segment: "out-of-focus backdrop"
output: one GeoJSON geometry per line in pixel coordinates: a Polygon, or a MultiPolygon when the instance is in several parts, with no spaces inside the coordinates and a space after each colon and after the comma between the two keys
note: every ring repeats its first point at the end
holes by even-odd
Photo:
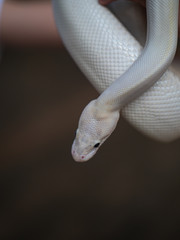
{"type": "Polygon", "coordinates": [[[83,164],[74,162],[70,153],[71,146],[80,113],[87,103],[98,95],[88,81],[76,66],[65,50],[60,48],[15,48],[6,47],[3,52],[3,56],[0,68],[0,96],[1,100],[0,137],[0,239],[16,240],[27,239],[61,240],[90,239],[128,239],[141,240],[180,239],[180,140],[167,144],[156,142],[145,137],[132,128],[122,117],[113,135],[104,145],[93,159],[83,164]]]}

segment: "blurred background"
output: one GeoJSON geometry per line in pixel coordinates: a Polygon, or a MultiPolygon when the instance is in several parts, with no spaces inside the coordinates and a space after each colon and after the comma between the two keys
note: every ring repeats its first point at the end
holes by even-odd
{"type": "Polygon", "coordinates": [[[156,142],[143,136],[133,128],[122,118],[111,138],[106,142],[93,159],[83,164],[74,162],[70,153],[71,146],[81,111],[90,100],[99,96],[69,56],[65,49],[58,47],[39,47],[5,46],[3,50],[3,56],[0,68],[0,96],[1,100],[0,137],[0,239],[16,240],[27,239],[61,240],[78,239],[121,239],[126,240],[135,239],[180,239],[180,140],[167,144],[156,142]]]}

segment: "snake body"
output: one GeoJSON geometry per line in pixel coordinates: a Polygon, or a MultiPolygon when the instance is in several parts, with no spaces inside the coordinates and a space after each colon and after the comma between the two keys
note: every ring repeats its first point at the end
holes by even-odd
{"type": "Polygon", "coordinates": [[[76,161],[86,161],[94,155],[101,144],[107,139],[114,129],[119,118],[119,111],[138,129],[153,138],[164,141],[170,141],[180,137],[180,79],[170,70],[165,71],[173,59],[176,48],[177,38],[178,0],[167,0],[163,1],[155,0],[147,0],[147,18],[148,22],[147,31],[147,39],[145,47],[143,51],[141,46],[129,33],[117,19],[113,16],[111,12],[98,4],[97,0],[53,0],[56,23],[64,43],[72,56],[81,69],[98,91],[103,93],[97,99],[90,102],[84,110],[81,115],[75,140],[72,147],[72,155],[76,161]]]}

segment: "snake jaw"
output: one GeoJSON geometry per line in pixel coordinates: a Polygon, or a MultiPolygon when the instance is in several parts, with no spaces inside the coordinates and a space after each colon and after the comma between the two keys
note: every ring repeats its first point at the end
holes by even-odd
{"type": "Polygon", "coordinates": [[[90,151],[91,152],[79,154],[75,149],[76,149],[75,146],[76,144],[74,139],[74,142],[73,142],[71,151],[73,158],[76,162],[85,162],[92,158],[96,153],[98,149],[95,149],[95,148],[90,151]]]}

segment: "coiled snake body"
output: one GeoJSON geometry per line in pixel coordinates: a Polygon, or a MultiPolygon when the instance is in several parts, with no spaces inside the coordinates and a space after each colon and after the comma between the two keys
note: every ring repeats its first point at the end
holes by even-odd
{"type": "Polygon", "coordinates": [[[174,56],[177,42],[178,8],[179,0],[166,0],[162,1],[156,0],[146,0],[147,8],[147,39],[145,47],[143,51],[140,45],[134,38],[112,14],[109,10],[99,5],[97,0],[53,0],[56,23],[66,47],[81,69],[99,92],[103,92],[97,99],[90,102],[83,111],[81,115],[75,140],[72,147],[72,155],[76,161],[86,161],[94,155],[99,147],[109,136],[116,126],[120,112],[124,115],[126,119],[142,132],[156,139],[164,141],[170,141],[180,137],[180,79],[171,71],[166,69],[170,64],[174,56]]]}

